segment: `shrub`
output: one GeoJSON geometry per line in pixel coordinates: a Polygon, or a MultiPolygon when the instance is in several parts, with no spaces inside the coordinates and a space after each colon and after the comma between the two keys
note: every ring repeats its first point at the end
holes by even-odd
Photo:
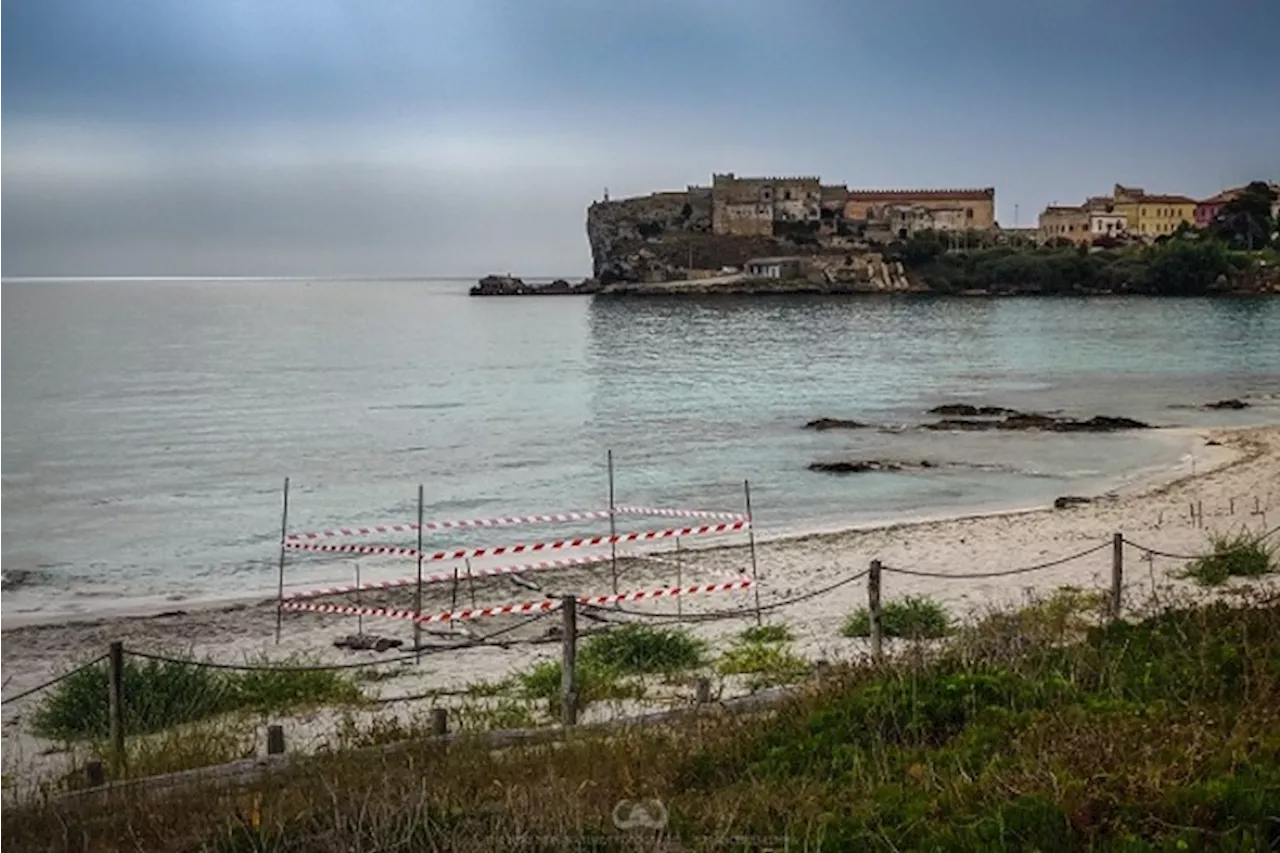
{"type": "Polygon", "coordinates": [[[752,689],[796,682],[809,674],[811,667],[807,661],[793,654],[781,644],[762,642],[743,642],[735,645],[724,652],[716,662],[715,669],[720,675],[749,675],[748,684],[752,689]]]}
{"type": "Polygon", "coordinates": [[[1212,552],[1186,565],[1178,576],[1194,580],[1205,587],[1224,583],[1231,577],[1259,577],[1273,571],[1273,554],[1270,548],[1252,534],[1243,531],[1233,536],[1228,534],[1210,534],[1212,552]]]}
{"type": "Polygon", "coordinates": [[[763,624],[749,627],[740,633],[739,638],[742,643],[778,643],[789,642],[794,638],[789,626],[782,624],[763,624]]]}
{"type": "Polygon", "coordinates": [[[589,638],[579,653],[579,664],[586,668],[614,672],[621,675],[636,674],[664,673],[697,667],[703,663],[705,647],[703,643],[684,630],[668,629],[633,623],[589,638]]]}
{"type": "MultiPolygon", "coordinates": [[[[352,681],[332,670],[264,669],[245,671],[215,669],[198,665],[196,661],[163,661],[126,658],[123,675],[124,728],[127,734],[140,734],[159,731],[173,726],[239,710],[259,712],[277,711],[301,706],[356,701],[363,696],[352,681]]],[[[108,734],[108,672],[105,664],[81,670],[57,685],[36,710],[33,717],[33,731],[42,737],[64,739],[104,737],[108,734]]]]}
{"type": "MultiPolygon", "coordinates": [[[[644,686],[636,682],[624,680],[618,672],[582,660],[580,655],[576,665],[575,682],[580,706],[596,701],[644,697],[644,686]]],[[[542,661],[515,676],[526,699],[546,701],[554,710],[560,700],[563,668],[560,661],[542,661]]]]}
{"type": "MultiPolygon", "coordinates": [[[[909,596],[884,605],[882,614],[884,635],[888,637],[901,637],[915,639],[932,639],[947,636],[953,629],[953,623],[945,608],[941,604],[924,597],[909,596]]],[[[842,626],[841,633],[847,637],[865,637],[870,635],[870,612],[865,606],[849,616],[842,626]]]]}

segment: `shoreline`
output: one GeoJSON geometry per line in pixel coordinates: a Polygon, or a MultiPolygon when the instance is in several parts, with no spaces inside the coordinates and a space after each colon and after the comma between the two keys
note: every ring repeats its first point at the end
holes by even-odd
{"type": "MultiPolygon", "coordinates": [[[[1129,612],[1142,612],[1147,603],[1194,587],[1171,573],[1187,561],[1141,551],[1145,546],[1169,554],[1202,553],[1215,533],[1261,532],[1280,521],[1280,425],[1234,429],[1182,429],[1176,436],[1190,442],[1216,441],[1162,472],[1100,493],[1092,502],[1059,510],[1043,506],[807,532],[757,540],[759,604],[768,609],[768,621],[790,626],[792,653],[810,662],[848,659],[866,654],[866,639],[843,637],[839,627],[868,600],[865,582],[848,582],[876,559],[885,567],[883,601],[919,596],[931,598],[961,622],[1046,595],[1063,586],[1105,590],[1111,582],[1113,536],[1120,532],[1138,547],[1125,547],[1124,596],[1129,612]],[[1199,520],[1188,517],[1188,505],[1203,507],[1199,520]]],[[[4,627],[5,692],[13,697],[105,652],[114,640],[130,649],[230,664],[390,664],[359,687],[372,702],[358,708],[327,707],[279,717],[303,753],[332,743],[348,715],[369,724],[413,720],[470,685],[500,683],[538,663],[559,660],[558,619],[507,615],[424,630],[423,641],[430,651],[418,665],[393,662],[412,645],[408,622],[369,618],[365,631],[404,640],[404,648],[383,653],[336,648],[333,640],[355,633],[356,617],[285,611],[280,643],[275,643],[276,602],[255,597],[250,603],[162,613],[4,627]],[[458,640],[482,640],[493,631],[503,635],[498,641],[456,648],[458,640]]],[[[685,550],[682,561],[619,559],[620,590],[712,583],[753,572],[751,551],[742,543],[685,550]]],[[[454,604],[483,606],[571,594],[594,595],[610,591],[608,560],[593,567],[531,574],[517,584],[508,576],[477,580],[472,590],[462,588],[454,604]]],[[[716,655],[733,644],[742,628],[755,623],[754,594],[739,592],[628,602],[626,611],[691,616],[710,611],[733,612],[734,618],[680,624],[716,655]]],[[[27,720],[45,693],[2,704],[5,772],[44,774],[64,765],[71,754],[29,732],[27,720]]],[[[413,595],[402,589],[394,594],[367,593],[365,605],[406,607],[413,595]]],[[[451,609],[448,587],[442,584],[424,591],[425,610],[451,609]]],[[[636,710],[604,702],[586,708],[584,722],[636,710]]],[[[742,683],[720,680],[725,698],[743,692],[742,683]]]]}
{"type": "MultiPolygon", "coordinates": [[[[1179,444],[1179,461],[1172,465],[1159,465],[1102,478],[1076,494],[1094,501],[1108,497],[1137,497],[1149,491],[1171,488],[1191,478],[1204,476],[1248,459],[1248,452],[1225,442],[1220,446],[1206,448],[1207,462],[1196,462],[1194,451],[1213,435],[1230,436],[1257,430],[1280,430],[1280,425],[1262,423],[1232,428],[1159,427],[1146,431],[1152,441],[1163,440],[1179,444]]],[[[276,596],[264,594],[215,596],[191,601],[139,597],[105,605],[91,615],[71,612],[16,614],[4,616],[0,637],[33,629],[81,625],[87,627],[126,621],[240,612],[250,608],[269,608],[275,612],[276,596]]],[[[1055,511],[1052,502],[980,505],[954,511],[895,514],[856,522],[845,520],[818,524],[798,522],[756,536],[757,546],[776,546],[818,539],[882,532],[887,533],[931,525],[1001,518],[1012,518],[1055,511]]],[[[686,553],[706,554],[736,550],[745,546],[735,543],[711,542],[685,547],[686,553]]],[[[667,549],[656,549],[647,553],[662,555],[667,549]]]]}

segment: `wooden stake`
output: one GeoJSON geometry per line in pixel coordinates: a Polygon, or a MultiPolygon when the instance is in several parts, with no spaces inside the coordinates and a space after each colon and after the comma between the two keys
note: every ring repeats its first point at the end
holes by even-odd
{"type": "Polygon", "coordinates": [[[1122,601],[1123,571],[1124,542],[1123,535],[1117,531],[1113,536],[1112,580],[1109,613],[1111,620],[1117,620],[1121,617],[1122,601]]]}
{"type": "Polygon", "coordinates": [[[609,494],[609,514],[611,543],[612,589],[614,594],[618,594],[618,576],[616,542],[612,541],[616,536],[615,489],[613,457],[611,448],[607,453],[608,482],[609,494]]]}
{"type": "Polygon", "coordinates": [[[563,725],[568,726],[576,724],[577,718],[577,699],[575,666],[576,662],[576,596],[562,596],[563,627],[562,652],[561,716],[563,725]]]}
{"type": "Polygon", "coordinates": [[[125,709],[123,690],[124,656],[123,642],[114,641],[109,645],[108,666],[109,734],[111,757],[114,773],[118,778],[125,768],[126,758],[125,747],[124,714],[125,709]]]}
{"type": "Polygon", "coordinates": [[[883,617],[881,605],[881,579],[882,565],[880,560],[871,560],[868,578],[868,604],[871,652],[873,661],[878,664],[883,663],[883,617]]]}
{"type": "Polygon", "coordinates": [[[276,724],[268,725],[267,734],[267,755],[282,755],[285,751],[285,742],[284,733],[282,725],[276,724]]]}

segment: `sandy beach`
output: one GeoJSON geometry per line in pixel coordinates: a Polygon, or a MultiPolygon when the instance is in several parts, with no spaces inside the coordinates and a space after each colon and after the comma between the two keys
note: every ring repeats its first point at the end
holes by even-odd
{"type": "MultiPolygon", "coordinates": [[[[905,522],[787,537],[756,543],[760,603],[766,607],[833,584],[862,571],[876,558],[889,568],[953,575],[1004,571],[1049,562],[1100,545],[1108,546],[1091,554],[1037,571],[978,580],[885,574],[885,599],[926,594],[946,604],[957,618],[1024,599],[1030,589],[1047,592],[1063,585],[1106,587],[1111,572],[1111,537],[1118,531],[1137,544],[1180,555],[1204,550],[1209,533],[1247,529],[1260,532],[1280,522],[1280,427],[1259,427],[1233,430],[1164,430],[1168,440],[1182,442],[1187,450],[1180,465],[1069,508],[1040,507],[980,516],[905,522]],[[1202,521],[1192,520],[1191,508],[1202,508],[1202,521]]],[[[356,617],[285,612],[280,643],[275,643],[275,602],[260,602],[52,624],[6,625],[2,635],[4,694],[11,697],[78,663],[102,655],[114,639],[138,651],[188,654],[226,663],[305,657],[316,662],[345,663],[395,655],[335,649],[333,639],[356,632],[356,617]]],[[[394,664],[395,674],[364,689],[382,697],[461,688],[477,682],[498,680],[538,660],[558,657],[559,644],[526,642],[548,634],[561,618],[554,613],[517,629],[514,616],[480,620],[465,625],[474,637],[507,628],[508,646],[488,645],[429,654],[419,666],[394,664]]],[[[796,636],[795,651],[811,659],[841,659],[864,652],[864,641],[842,638],[838,629],[844,617],[866,601],[865,582],[853,582],[806,601],[771,609],[767,621],[788,623],[796,636]]],[[[708,582],[751,573],[750,550],[743,544],[683,551],[678,561],[669,551],[656,560],[625,560],[620,563],[620,588],[628,590],[674,585],[708,582]]],[[[565,594],[602,594],[611,588],[608,563],[601,567],[537,573],[528,577],[538,588],[524,588],[505,577],[459,588],[460,605],[529,601],[565,594]]],[[[688,597],[679,604],[685,614],[741,607],[744,618],[692,624],[692,630],[716,648],[752,619],[753,592],[688,597]]],[[[48,748],[26,733],[23,718],[39,697],[3,704],[5,770],[31,761],[48,748]]],[[[1126,548],[1125,579],[1129,601],[1138,602],[1183,562],[1126,548]]],[[[366,617],[365,631],[413,642],[411,623],[366,617]]],[[[429,587],[425,608],[449,610],[454,592],[447,584],[429,587]]],[[[365,594],[364,603],[409,606],[411,592],[403,589],[398,596],[365,594]]],[[[424,635],[424,642],[443,645],[463,639],[443,625],[424,635]]],[[[627,604],[629,610],[675,614],[676,602],[627,604]]],[[[416,703],[401,703],[396,713],[412,713],[416,703]]],[[[327,722],[322,714],[312,724],[322,728],[327,722]]]]}

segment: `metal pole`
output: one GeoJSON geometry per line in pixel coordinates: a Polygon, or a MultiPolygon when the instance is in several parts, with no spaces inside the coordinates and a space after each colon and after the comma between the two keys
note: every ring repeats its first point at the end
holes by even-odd
{"type": "MultiPolygon", "coordinates": [[[[357,607],[362,607],[363,603],[363,599],[361,585],[361,578],[360,565],[359,561],[354,561],[356,585],[356,603],[357,607]]],[[[358,635],[363,639],[363,615],[358,612],[358,635]]]]}
{"type": "Polygon", "coordinates": [[[754,598],[755,602],[757,627],[762,625],[757,558],[751,502],[749,481],[744,479],[744,491],[751,562],[754,598]]]}
{"type": "Polygon", "coordinates": [[[576,598],[571,595],[562,597],[563,627],[562,661],[561,706],[562,723],[566,726],[575,725],[577,718],[577,699],[575,674],[576,654],[576,598]]]}
{"type": "MultiPolygon", "coordinates": [[[[455,613],[457,609],[457,605],[459,582],[459,570],[455,565],[454,572],[451,599],[450,613],[455,613]]],[[[454,630],[454,621],[451,617],[450,622],[450,630],[454,630]]]]}
{"type": "Polygon", "coordinates": [[[609,504],[610,538],[612,577],[612,589],[614,594],[618,594],[618,578],[616,544],[615,492],[613,457],[611,448],[607,453],[607,461],[609,485],[609,504]]]}
{"type": "MultiPolygon", "coordinates": [[[[675,541],[676,567],[677,579],[676,584],[677,588],[682,588],[682,555],[680,543],[680,538],[676,536],[675,541]]],[[[682,615],[682,595],[676,595],[678,615],[682,615]]]]}
{"type": "Polygon", "coordinates": [[[1110,604],[1110,616],[1112,620],[1117,620],[1121,617],[1123,573],[1123,555],[1124,539],[1122,534],[1117,532],[1113,536],[1112,582],[1110,604]]]}
{"type": "Polygon", "coordinates": [[[469,581],[469,587],[471,602],[471,608],[476,609],[476,598],[474,582],[474,576],[472,572],[471,563],[470,559],[468,557],[465,562],[469,581]]]}
{"type": "Polygon", "coordinates": [[[424,513],[424,487],[420,483],[418,490],[417,539],[417,570],[415,602],[414,638],[416,658],[415,663],[421,663],[421,617],[423,609],[423,535],[424,513]]]}
{"type": "Polygon", "coordinates": [[[278,600],[275,641],[278,645],[281,640],[283,612],[283,597],[286,551],[286,545],[288,517],[288,504],[290,481],[288,476],[284,478],[281,532],[279,559],[278,592],[278,600]]]}

